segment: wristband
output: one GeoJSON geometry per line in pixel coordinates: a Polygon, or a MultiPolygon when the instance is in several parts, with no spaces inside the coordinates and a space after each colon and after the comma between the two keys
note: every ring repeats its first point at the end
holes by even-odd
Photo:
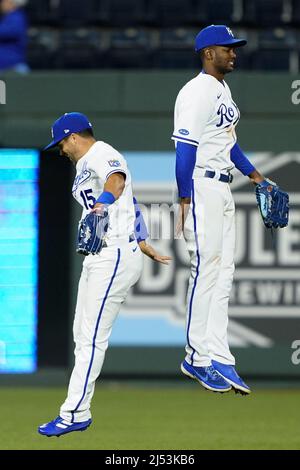
{"type": "Polygon", "coordinates": [[[110,192],[106,191],[104,191],[99,197],[96,201],[96,203],[100,203],[109,205],[114,203],[116,199],[115,199],[114,195],[110,192]]]}
{"type": "Polygon", "coordinates": [[[262,182],[258,183],[257,182],[257,186],[262,187],[267,187],[271,185],[272,186],[277,186],[277,184],[269,179],[267,178],[265,178],[262,182]]]}

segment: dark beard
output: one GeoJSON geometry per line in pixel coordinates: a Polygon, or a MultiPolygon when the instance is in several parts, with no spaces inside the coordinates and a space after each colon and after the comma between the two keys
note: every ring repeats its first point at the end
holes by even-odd
{"type": "Polygon", "coordinates": [[[223,75],[230,73],[235,69],[224,68],[226,67],[221,66],[219,67],[218,68],[218,72],[223,75]]]}

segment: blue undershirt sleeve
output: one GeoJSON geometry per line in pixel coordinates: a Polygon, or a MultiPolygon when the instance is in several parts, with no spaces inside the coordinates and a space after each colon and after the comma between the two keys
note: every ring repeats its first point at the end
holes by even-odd
{"type": "Polygon", "coordinates": [[[142,213],[138,203],[135,197],[133,197],[133,201],[135,209],[135,215],[136,217],[135,222],[135,226],[134,228],[136,240],[137,240],[139,244],[141,241],[146,240],[149,236],[149,235],[145,221],[142,213]]]}
{"type": "Polygon", "coordinates": [[[191,197],[192,181],[192,177],[196,161],[196,157],[197,147],[193,145],[177,141],[176,150],[176,177],[179,197],[183,198],[187,198],[191,197]]]}
{"type": "Polygon", "coordinates": [[[238,143],[235,143],[235,144],[231,150],[231,152],[230,157],[235,166],[243,175],[247,176],[254,171],[255,171],[255,168],[242,151],[238,143]]]}

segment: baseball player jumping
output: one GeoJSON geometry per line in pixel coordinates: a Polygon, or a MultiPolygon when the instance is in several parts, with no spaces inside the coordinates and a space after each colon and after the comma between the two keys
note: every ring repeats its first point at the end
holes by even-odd
{"type": "Polygon", "coordinates": [[[201,73],[191,80],[180,90],[175,103],[173,139],[176,147],[176,176],[181,209],[179,223],[179,228],[183,231],[191,259],[191,270],[187,298],[186,325],[186,357],[181,366],[182,372],[189,377],[198,380],[206,389],[219,392],[226,392],[233,388],[237,393],[250,394],[250,388],[239,376],[235,369],[235,359],[229,349],[227,338],[228,312],[228,305],[234,270],[235,230],[235,207],[229,184],[232,180],[231,170],[236,167],[255,184],[258,205],[265,225],[269,228],[285,227],[288,222],[288,195],[280,190],[276,184],[264,178],[254,167],[243,153],[238,144],[235,129],[240,117],[239,109],[233,100],[228,86],[223,77],[235,69],[236,48],[246,45],[246,40],[235,38],[230,28],[223,25],[211,25],[200,31],[196,38],[195,50],[200,53],[203,67],[201,73]]]}
{"type": "Polygon", "coordinates": [[[90,406],[94,391],[95,382],[101,371],[113,324],[130,288],[136,283],[140,276],[142,268],[142,252],[160,263],[167,264],[170,257],[160,255],[145,241],[148,236],[145,224],[137,203],[133,200],[131,176],[124,157],[112,147],[102,141],[96,141],[93,135],[92,126],[86,116],[80,113],[66,113],[55,122],[52,129],[53,140],[45,149],[58,146],[62,156],[67,156],[76,166],[76,175],[72,189],[73,195],[83,208],[82,220],[79,239],[78,251],[87,255],[84,260],[79,286],[73,330],[75,345],[75,364],[69,384],[68,395],[60,410],[59,417],[39,427],[38,433],[48,436],[58,436],[75,431],[82,431],[92,424],[90,406]]]}

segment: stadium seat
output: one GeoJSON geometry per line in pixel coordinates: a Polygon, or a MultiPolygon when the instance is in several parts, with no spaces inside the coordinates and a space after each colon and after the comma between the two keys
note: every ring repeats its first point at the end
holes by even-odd
{"type": "Polygon", "coordinates": [[[59,10],[60,18],[60,23],[62,27],[85,27],[93,22],[96,10],[97,0],[60,0],[59,10]]]}
{"type": "Polygon", "coordinates": [[[56,67],[62,69],[66,68],[69,69],[95,69],[101,67],[103,63],[103,57],[105,54],[105,50],[102,46],[102,36],[100,32],[89,29],[81,28],[79,29],[63,31],[60,38],[60,46],[57,52],[56,63],[56,67]]]}
{"type": "Polygon", "coordinates": [[[96,0],[96,4],[94,16],[94,24],[101,24],[116,27],[129,27],[144,24],[145,8],[144,0],[96,0]]]}
{"type": "Polygon", "coordinates": [[[113,31],[111,35],[110,47],[108,55],[108,59],[109,67],[114,68],[148,68],[152,66],[151,39],[149,33],[144,30],[140,30],[133,28],[128,28],[124,30],[113,31]]]}
{"type": "Polygon", "coordinates": [[[267,48],[284,49],[290,49],[297,46],[297,39],[296,35],[293,30],[279,27],[279,28],[268,29],[264,29],[259,32],[258,37],[259,46],[264,48],[269,47],[267,48]]]}
{"type": "Polygon", "coordinates": [[[292,63],[292,54],[291,54],[297,43],[297,39],[296,34],[292,30],[285,28],[273,28],[269,29],[264,29],[258,30],[257,37],[256,51],[253,51],[251,63],[253,69],[266,70],[291,71],[292,63]]]}
{"type": "Polygon", "coordinates": [[[187,25],[193,24],[198,21],[195,16],[196,8],[196,2],[193,0],[146,0],[146,23],[151,26],[174,27],[183,27],[187,25]]]}
{"type": "Polygon", "coordinates": [[[194,48],[195,37],[198,31],[182,28],[178,28],[176,29],[161,30],[159,44],[155,52],[154,59],[154,67],[157,68],[177,69],[186,68],[201,68],[201,62],[199,56],[195,53],[194,48]]]}
{"type": "Polygon", "coordinates": [[[300,24],[300,4],[299,0],[291,0],[291,21],[293,25],[298,27],[300,24]]]}
{"type": "Polygon", "coordinates": [[[244,0],[243,9],[243,20],[246,24],[255,26],[264,27],[274,27],[282,25],[289,23],[291,19],[289,1],[291,0],[252,0],[251,2],[244,0]]]}
{"type": "Polygon", "coordinates": [[[195,29],[177,28],[175,29],[162,29],[160,32],[160,47],[164,49],[166,48],[187,49],[194,50],[195,40],[198,30],[195,29]]]}
{"type": "Polygon", "coordinates": [[[253,70],[274,71],[290,71],[290,60],[291,54],[290,50],[278,49],[273,48],[271,49],[265,48],[261,48],[257,51],[252,53],[251,63],[251,67],[253,70]]]}
{"type": "MultiPolygon", "coordinates": [[[[277,70],[286,70],[292,73],[297,73],[299,69],[297,51],[298,50],[297,43],[298,45],[297,34],[293,30],[285,28],[276,28],[270,29],[261,30],[258,35],[259,50],[258,54],[262,51],[264,56],[266,56],[266,69],[277,70]]],[[[253,63],[254,68],[260,67],[255,59],[254,64],[253,63]]]]}
{"type": "Polygon", "coordinates": [[[237,37],[246,37],[248,41],[247,47],[238,50],[237,67],[241,69],[278,70],[288,70],[297,73],[299,69],[297,32],[292,26],[300,26],[300,0],[220,0],[84,0],[29,0],[26,8],[31,26],[29,34],[28,59],[32,68],[48,68],[51,61],[51,67],[68,68],[92,68],[96,67],[127,68],[197,68],[199,64],[198,56],[194,54],[194,39],[199,30],[209,24],[227,24],[232,27],[237,37]]]}
{"type": "Polygon", "coordinates": [[[204,4],[205,11],[207,16],[208,24],[224,24],[230,26],[240,21],[242,14],[242,7],[241,0],[207,0],[204,2],[200,2],[198,7],[198,11],[202,10],[201,9],[201,5],[204,4]]]}
{"type": "Polygon", "coordinates": [[[58,47],[59,39],[57,31],[53,29],[41,28],[30,28],[28,34],[28,38],[27,61],[31,69],[53,69],[54,65],[54,60],[56,51],[58,47]]]}
{"type": "Polygon", "coordinates": [[[46,25],[52,26],[58,24],[60,17],[60,4],[61,0],[29,0],[27,4],[25,9],[28,15],[29,22],[31,26],[46,25]]]}
{"type": "Polygon", "coordinates": [[[155,69],[190,69],[201,70],[201,63],[200,59],[193,51],[175,50],[161,50],[156,52],[153,63],[155,69]]]}

